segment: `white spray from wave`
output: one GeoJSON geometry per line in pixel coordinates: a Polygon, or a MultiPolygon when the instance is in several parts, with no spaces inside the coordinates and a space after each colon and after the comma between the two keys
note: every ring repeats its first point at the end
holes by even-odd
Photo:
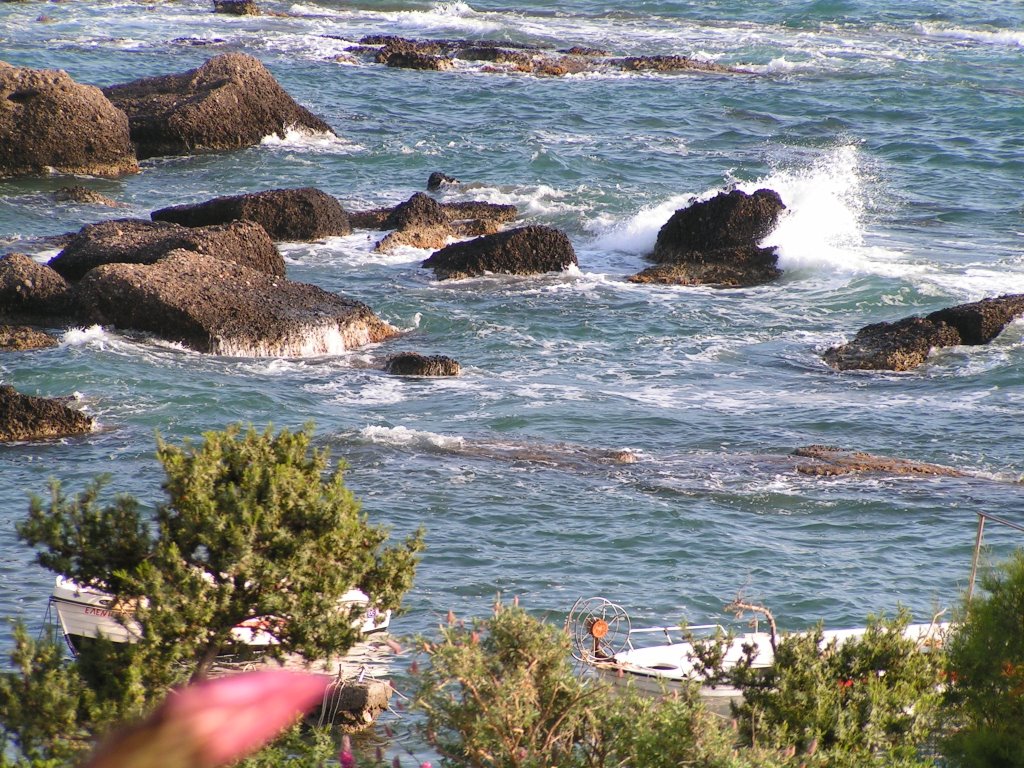
{"type": "Polygon", "coordinates": [[[989,45],[1024,47],[1024,31],[1009,29],[997,29],[991,30],[962,28],[945,26],[934,23],[923,22],[915,25],[915,31],[926,37],[951,40],[955,42],[968,42],[989,45]]]}
{"type": "Polygon", "coordinates": [[[306,152],[329,154],[349,154],[365,150],[362,146],[330,133],[311,131],[290,125],[285,127],[285,136],[281,137],[275,134],[268,135],[261,140],[261,146],[291,151],[295,150],[306,152]]]}
{"type": "Polygon", "coordinates": [[[430,432],[411,429],[404,427],[367,426],[360,431],[360,436],[372,443],[411,447],[433,447],[451,450],[462,450],[465,444],[464,438],[446,436],[430,432]]]}

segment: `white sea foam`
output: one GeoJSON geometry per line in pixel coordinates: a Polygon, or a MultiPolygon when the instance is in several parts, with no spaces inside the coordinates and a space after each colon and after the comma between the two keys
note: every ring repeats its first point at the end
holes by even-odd
{"type": "Polygon", "coordinates": [[[461,437],[452,437],[430,432],[411,429],[404,427],[367,426],[360,431],[360,436],[371,443],[386,444],[407,447],[434,447],[449,450],[462,450],[465,446],[465,439],[461,437]]]}
{"type": "Polygon", "coordinates": [[[284,138],[272,133],[262,139],[261,145],[273,149],[306,152],[320,154],[352,154],[366,150],[360,145],[329,133],[311,131],[294,126],[286,126],[284,138]]]}
{"type": "Polygon", "coordinates": [[[924,36],[932,38],[948,39],[955,41],[977,43],[988,45],[1024,47],[1024,31],[1009,29],[973,29],[958,27],[953,27],[931,22],[922,22],[915,25],[915,31],[924,36]]]}
{"type": "Polygon", "coordinates": [[[504,29],[506,25],[500,15],[496,14],[478,12],[465,2],[439,2],[427,11],[401,11],[394,15],[394,23],[397,28],[422,33],[432,33],[455,34],[474,36],[493,34],[504,29]]]}
{"type": "Polygon", "coordinates": [[[587,226],[590,230],[598,233],[591,246],[597,249],[634,254],[645,254],[653,251],[658,232],[676,210],[685,207],[694,201],[695,195],[678,195],[656,205],[644,207],[640,211],[624,221],[618,221],[608,216],[598,216],[587,226]]]}
{"type": "Polygon", "coordinates": [[[101,325],[93,325],[86,328],[76,327],[70,328],[62,335],[62,344],[71,347],[77,347],[93,345],[102,345],[113,340],[114,336],[106,331],[101,325]]]}

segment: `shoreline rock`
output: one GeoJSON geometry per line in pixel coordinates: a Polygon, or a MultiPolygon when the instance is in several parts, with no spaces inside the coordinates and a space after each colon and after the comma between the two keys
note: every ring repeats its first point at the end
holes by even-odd
{"type": "Polygon", "coordinates": [[[824,445],[811,445],[794,450],[792,455],[799,458],[811,459],[810,463],[798,463],[795,468],[798,473],[819,476],[834,476],[854,473],[873,472],[897,475],[921,475],[962,478],[970,475],[952,467],[878,455],[865,452],[824,445]]]}
{"type": "Polygon", "coordinates": [[[489,273],[528,275],[563,271],[578,264],[575,252],[569,239],[564,232],[547,226],[531,225],[449,245],[435,252],[420,265],[432,269],[438,279],[448,279],[479,276],[489,273]]]}
{"type": "Polygon", "coordinates": [[[25,326],[0,325],[0,352],[9,352],[32,351],[40,349],[50,348],[58,346],[60,342],[57,338],[49,334],[31,327],[25,326]]]}
{"type": "Polygon", "coordinates": [[[998,336],[1009,323],[1024,314],[1024,294],[1008,294],[998,297],[985,299],[935,311],[924,317],[912,316],[893,322],[874,323],[860,329],[850,342],[826,350],[822,358],[830,366],[838,370],[889,370],[899,372],[910,370],[924,363],[933,349],[963,345],[974,346],[988,343],[998,336]]]}
{"type": "Polygon", "coordinates": [[[204,254],[176,249],[152,265],[136,264],[108,264],[91,270],[77,286],[80,301],[91,322],[156,334],[204,353],[251,357],[280,356],[291,357],[335,354],[397,335],[397,330],[376,316],[366,304],[328,292],[309,284],[293,282],[204,254]]]}
{"type": "Polygon", "coordinates": [[[776,192],[768,189],[760,189],[749,195],[739,190],[719,194],[709,200],[696,202],[675,212],[659,231],[653,253],[649,257],[656,265],[630,277],[629,282],[680,285],[706,285],[717,288],[734,288],[760,285],[778,278],[782,273],[777,266],[777,254],[775,248],[763,248],[758,245],[774,228],[785,206],[776,192]]]}
{"type": "Polygon", "coordinates": [[[69,314],[73,308],[73,301],[67,281],[56,271],[24,254],[12,253],[0,258],[0,316],[11,318],[44,318],[69,314]]]}
{"type": "Polygon", "coordinates": [[[99,88],[77,83],[65,71],[15,67],[0,61],[0,177],[46,174],[53,169],[63,173],[115,176],[138,172],[139,168],[130,139],[128,117],[106,98],[99,88]]]}
{"type": "Polygon", "coordinates": [[[112,103],[127,114],[132,139],[139,159],[165,155],[180,155],[237,149],[258,144],[269,134],[285,138],[287,129],[295,128],[336,135],[329,125],[293,100],[258,59],[243,53],[229,53],[214,57],[198,68],[180,73],[146,78],[105,88],[103,92],[112,103]]]}
{"type": "Polygon", "coordinates": [[[93,419],[55,399],[25,395],[16,391],[14,387],[0,384],[0,442],[25,441],[34,441],[89,433],[95,428],[93,419]]]}
{"type": "Polygon", "coordinates": [[[266,232],[259,224],[249,221],[234,221],[227,224],[190,228],[167,222],[155,222],[143,219],[117,219],[84,226],[65,247],[48,265],[70,282],[79,281],[91,270],[105,264],[118,263],[153,264],[175,249],[183,249],[207,254],[279,277],[285,274],[284,260],[266,232]]]}
{"type": "Polygon", "coordinates": [[[236,220],[252,221],[261,225],[275,241],[310,241],[351,234],[352,230],[348,215],[336,198],[316,188],[277,189],[239,195],[222,196],[201,203],[172,206],[154,211],[151,215],[152,221],[165,221],[189,227],[196,227],[227,223],[236,220]]]}

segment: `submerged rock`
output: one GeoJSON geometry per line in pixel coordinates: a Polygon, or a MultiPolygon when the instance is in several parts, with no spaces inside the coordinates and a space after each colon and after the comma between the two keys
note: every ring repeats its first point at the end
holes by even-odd
{"type": "Polygon", "coordinates": [[[67,282],[61,275],[46,265],[40,264],[25,254],[12,253],[0,258],[0,316],[17,317],[47,317],[65,315],[71,310],[71,299],[67,282]]]}
{"type": "Polygon", "coordinates": [[[213,0],[214,12],[235,15],[260,15],[260,11],[254,0],[213,0]]]}
{"type": "Polygon", "coordinates": [[[105,88],[104,92],[111,101],[128,115],[131,137],[140,158],[242,148],[260,143],[265,136],[276,135],[283,138],[289,128],[334,134],[330,126],[293,100],[258,59],[242,53],[229,53],[212,58],[199,68],[181,73],[147,78],[105,88]]]}
{"type": "Polygon", "coordinates": [[[122,207],[122,204],[100,193],[82,186],[66,186],[58,189],[54,194],[55,201],[60,203],[69,202],[103,206],[108,207],[122,207]]]}
{"type": "Polygon", "coordinates": [[[234,221],[227,224],[190,228],[167,222],[156,222],[140,219],[119,219],[84,226],[48,265],[70,281],[78,281],[91,270],[104,264],[117,263],[151,264],[163,258],[172,250],[183,249],[207,254],[276,276],[284,276],[285,270],[283,258],[263,228],[252,221],[234,221]]]}
{"type": "Polygon", "coordinates": [[[218,197],[202,203],[169,207],[154,211],[150,217],[155,221],[166,221],[190,227],[227,223],[234,220],[248,220],[260,224],[274,240],[295,241],[310,241],[332,236],[349,235],[352,230],[347,213],[336,198],[316,188],[309,187],[294,189],[277,189],[239,195],[218,197]]]}
{"type": "Polygon", "coordinates": [[[550,227],[533,225],[484,236],[470,241],[451,244],[433,254],[422,263],[423,267],[432,268],[439,279],[444,279],[483,275],[487,273],[499,273],[523,275],[562,271],[578,263],[570,239],[561,231],[550,227]]]}
{"type": "Polygon", "coordinates": [[[0,385],[0,442],[39,440],[87,433],[92,431],[94,424],[93,420],[78,410],[69,407],[58,400],[26,395],[17,392],[12,386],[0,385]]]}
{"type": "Polygon", "coordinates": [[[956,306],[936,311],[924,317],[913,316],[894,322],[880,322],[863,327],[850,342],[827,350],[823,356],[826,363],[839,370],[881,370],[904,371],[917,367],[926,360],[932,349],[961,345],[975,345],[986,344],[1000,334],[1007,324],[1024,314],[1024,294],[1011,294],[956,306]]]}
{"type": "Polygon", "coordinates": [[[20,326],[0,325],[0,351],[10,352],[21,351],[28,351],[54,347],[59,345],[59,340],[48,333],[26,326],[20,326]]]}
{"type": "Polygon", "coordinates": [[[129,127],[126,115],[111,103],[97,87],[76,83],[65,71],[19,68],[0,61],[0,177],[47,173],[54,170],[66,173],[113,176],[137,172],[139,168],[129,137],[129,127]]]}
{"type": "Polygon", "coordinates": [[[328,292],[312,285],[290,281],[193,251],[175,250],[154,264],[110,264],[91,270],[77,286],[83,306],[88,308],[91,322],[153,333],[202,352],[238,356],[302,356],[334,354],[393,336],[397,331],[374,314],[365,304],[328,292]]]}
{"type": "Polygon", "coordinates": [[[771,232],[785,206],[776,192],[762,188],[750,195],[738,190],[718,194],[714,198],[677,210],[659,232],[651,259],[660,265],[645,270],[629,279],[633,282],[645,283],[652,282],[685,285],[706,285],[730,288],[758,285],[776,279],[781,273],[777,266],[777,254],[774,248],[762,248],[757,244],[771,232]]]}
{"type": "Polygon", "coordinates": [[[393,375],[410,376],[458,376],[461,371],[459,362],[450,357],[439,355],[429,357],[413,352],[402,352],[391,357],[386,361],[385,370],[393,375]]]}
{"type": "Polygon", "coordinates": [[[793,450],[793,456],[809,459],[812,461],[796,464],[796,471],[803,474],[825,476],[870,472],[903,475],[922,475],[952,477],[966,477],[965,473],[952,467],[883,456],[864,452],[823,445],[812,445],[793,450]]]}

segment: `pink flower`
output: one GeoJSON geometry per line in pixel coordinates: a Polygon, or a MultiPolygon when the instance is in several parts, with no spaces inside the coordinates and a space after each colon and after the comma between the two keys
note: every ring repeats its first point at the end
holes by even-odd
{"type": "Polygon", "coordinates": [[[233,762],[255,751],[297,720],[303,713],[322,701],[332,678],[328,676],[278,670],[261,670],[203,681],[172,692],[150,716],[140,723],[117,732],[100,747],[85,768],[211,768],[233,762]]]}
{"type": "Polygon", "coordinates": [[[342,768],[354,768],[355,764],[355,758],[351,748],[351,741],[349,736],[345,735],[342,739],[341,749],[339,755],[339,762],[342,768]]]}

